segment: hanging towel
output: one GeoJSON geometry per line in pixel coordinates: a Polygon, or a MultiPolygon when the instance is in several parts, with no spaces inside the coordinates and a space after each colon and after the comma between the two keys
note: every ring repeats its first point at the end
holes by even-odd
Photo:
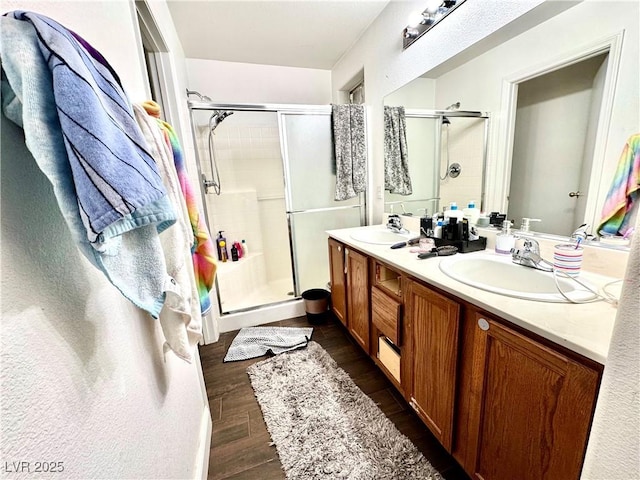
{"type": "MultiPolygon", "coordinates": [[[[179,181],[186,203],[191,226],[195,240],[192,250],[192,258],[202,315],[206,314],[211,308],[209,293],[213,287],[216,270],[216,250],[211,239],[204,216],[200,212],[195,192],[189,180],[180,143],[176,133],[171,125],[157,118],[158,123],[165,136],[165,140],[173,153],[173,158],[179,181]]],[[[143,104],[148,113],[159,118],[159,109],[148,103],[143,104]]]]}
{"type": "Polygon", "coordinates": [[[403,195],[412,195],[412,190],[408,160],[408,151],[406,137],[406,129],[405,112],[404,107],[398,107],[384,106],[384,153],[385,189],[391,193],[403,195]]]}
{"type": "MultiPolygon", "coordinates": [[[[149,115],[142,105],[134,105],[134,114],[147,143],[149,150],[157,165],[169,197],[177,213],[176,225],[160,234],[160,239],[162,246],[168,274],[171,278],[166,288],[166,298],[159,319],[165,340],[164,349],[165,353],[170,350],[191,364],[195,347],[202,337],[202,321],[199,301],[191,255],[191,248],[194,241],[184,197],[182,193],[173,161],[173,155],[155,118],[149,115]]],[[[153,105],[159,109],[155,102],[149,102],[145,104],[153,105]]]]}
{"type": "Polygon", "coordinates": [[[76,243],[83,254],[100,269],[118,290],[136,305],[157,318],[162,307],[167,276],[158,233],[174,223],[175,213],[167,196],[154,161],[145,148],[142,135],[133,117],[133,112],[116,74],[103,57],[84,40],[51,19],[34,13],[17,11],[1,17],[1,37],[0,52],[4,74],[2,80],[2,103],[5,116],[24,129],[26,144],[40,168],[52,183],[57,201],[76,243]]]}
{"type": "Polygon", "coordinates": [[[632,212],[637,211],[638,207],[637,202],[640,190],[640,134],[634,134],[628,139],[618,163],[602,212],[601,221],[597,231],[615,235],[624,235],[633,225],[632,212]]]}
{"type": "Polygon", "coordinates": [[[332,105],[332,119],[333,137],[336,165],[336,186],[335,201],[345,200],[356,196],[365,190],[366,184],[366,152],[365,129],[365,111],[363,105],[332,105]]]}

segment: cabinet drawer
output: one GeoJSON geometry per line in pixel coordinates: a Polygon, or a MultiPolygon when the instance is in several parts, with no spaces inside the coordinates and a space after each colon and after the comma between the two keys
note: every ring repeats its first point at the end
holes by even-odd
{"type": "Polygon", "coordinates": [[[401,303],[383,293],[377,287],[372,287],[372,297],[371,301],[372,309],[372,321],[378,330],[392,341],[395,345],[400,346],[400,321],[401,303]]]}
{"type": "Polygon", "coordinates": [[[399,383],[401,382],[400,371],[400,354],[390,345],[388,340],[382,335],[378,340],[378,358],[380,361],[397,381],[399,383]]]}

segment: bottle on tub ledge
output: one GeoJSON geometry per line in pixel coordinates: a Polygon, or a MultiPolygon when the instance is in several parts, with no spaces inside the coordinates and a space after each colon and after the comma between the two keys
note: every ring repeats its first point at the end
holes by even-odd
{"type": "Polygon", "coordinates": [[[244,238],[243,240],[242,238],[241,245],[243,253],[243,256],[247,256],[249,252],[247,244],[244,238]]]}
{"type": "Polygon", "coordinates": [[[226,238],[222,235],[224,231],[219,231],[216,240],[217,251],[218,255],[218,259],[222,262],[226,262],[229,256],[226,245],[226,238]]]}
{"type": "Polygon", "coordinates": [[[236,242],[232,245],[231,250],[231,258],[233,262],[234,262],[238,261],[239,257],[239,253],[237,247],[236,248],[237,242],[236,242]]]}

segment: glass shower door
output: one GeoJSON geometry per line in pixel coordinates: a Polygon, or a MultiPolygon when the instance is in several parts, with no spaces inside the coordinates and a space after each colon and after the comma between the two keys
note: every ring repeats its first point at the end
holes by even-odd
{"type": "Polygon", "coordinates": [[[364,216],[364,194],[344,201],[334,201],[336,176],[333,148],[330,109],[325,107],[322,111],[296,112],[279,112],[278,116],[284,165],[286,190],[285,198],[293,255],[295,292],[297,297],[304,291],[311,288],[326,288],[329,278],[329,263],[326,230],[359,226],[363,224],[364,216]]]}

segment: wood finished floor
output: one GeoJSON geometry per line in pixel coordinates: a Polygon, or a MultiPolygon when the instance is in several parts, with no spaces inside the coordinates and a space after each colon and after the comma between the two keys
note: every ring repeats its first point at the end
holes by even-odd
{"type": "MultiPolygon", "coordinates": [[[[265,425],[260,408],[254,395],[246,370],[248,366],[265,358],[227,363],[221,362],[237,331],[223,333],[217,343],[200,347],[200,354],[213,422],[209,469],[209,479],[257,480],[277,480],[286,479],[281,464],[265,425]]],[[[315,325],[312,339],[322,346],[343,370],[347,372],[362,391],[370,397],[405,436],[409,438],[446,480],[469,480],[468,476],[432,435],[374,363],[350,337],[338,321],[334,320],[323,325],[315,325]]],[[[309,326],[305,316],[268,324],[275,326],[309,326]]]]}

